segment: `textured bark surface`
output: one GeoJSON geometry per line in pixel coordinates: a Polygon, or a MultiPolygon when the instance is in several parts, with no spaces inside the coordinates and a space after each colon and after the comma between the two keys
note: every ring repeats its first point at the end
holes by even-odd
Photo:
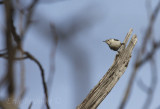
{"type": "Polygon", "coordinates": [[[77,109],[96,109],[99,105],[109,93],[118,81],[119,79],[123,74],[128,66],[129,62],[131,57],[132,51],[137,41],[137,36],[135,35],[134,34],[128,45],[127,47],[126,45],[130,37],[133,30],[131,28],[130,30],[127,34],[123,42],[124,43],[119,50],[117,55],[116,56],[112,66],[109,69],[103,77],[96,86],[92,89],[88,95],[84,100],[78,107],[77,105],[77,109]]]}

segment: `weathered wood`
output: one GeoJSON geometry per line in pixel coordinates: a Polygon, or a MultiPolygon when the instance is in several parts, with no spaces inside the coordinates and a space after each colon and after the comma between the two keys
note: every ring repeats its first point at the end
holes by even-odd
{"type": "Polygon", "coordinates": [[[129,39],[133,30],[131,28],[130,30],[127,34],[125,38],[123,43],[124,43],[119,50],[117,55],[116,56],[112,66],[109,69],[103,77],[96,86],[92,89],[88,95],[84,100],[78,107],[77,105],[77,109],[96,109],[99,105],[109,93],[118,81],[119,79],[123,74],[128,66],[131,56],[132,51],[137,41],[137,37],[138,36],[134,35],[133,36],[127,47],[126,46],[129,39]]]}

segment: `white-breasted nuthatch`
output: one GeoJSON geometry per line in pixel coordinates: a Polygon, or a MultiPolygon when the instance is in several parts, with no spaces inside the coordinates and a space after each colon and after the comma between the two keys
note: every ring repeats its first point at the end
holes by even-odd
{"type": "Polygon", "coordinates": [[[122,44],[119,40],[115,39],[109,39],[104,41],[103,41],[104,43],[105,41],[106,45],[107,43],[110,48],[111,49],[115,51],[116,51],[120,48],[123,43],[122,44]]]}

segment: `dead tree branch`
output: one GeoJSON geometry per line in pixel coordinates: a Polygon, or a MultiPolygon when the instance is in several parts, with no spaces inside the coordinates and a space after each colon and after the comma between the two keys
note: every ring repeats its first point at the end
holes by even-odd
{"type": "Polygon", "coordinates": [[[132,32],[132,29],[130,29],[130,30],[125,39],[123,43],[125,44],[121,46],[121,47],[118,54],[116,56],[113,64],[107,72],[99,82],[90,92],[86,98],[84,100],[78,107],[77,105],[77,109],[96,109],[99,105],[109,93],[118,81],[119,79],[124,73],[129,63],[133,49],[137,41],[137,37],[138,36],[134,35],[133,36],[127,47],[125,47],[129,39],[132,32]]]}

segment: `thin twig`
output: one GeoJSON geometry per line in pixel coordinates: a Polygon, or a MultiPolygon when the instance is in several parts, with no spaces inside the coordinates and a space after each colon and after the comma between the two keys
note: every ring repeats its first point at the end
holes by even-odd
{"type": "Polygon", "coordinates": [[[13,18],[11,18],[11,30],[13,37],[13,38],[15,41],[17,45],[17,47],[20,51],[22,49],[21,46],[21,39],[19,35],[17,34],[16,29],[13,22],[13,18]]]}
{"type": "Polygon", "coordinates": [[[58,35],[56,31],[56,29],[53,23],[50,25],[52,31],[53,37],[53,44],[54,44],[51,51],[50,58],[50,71],[47,81],[48,87],[50,87],[51,89],[53,78],[53,77],[55,69],[55,58],[56,50],[58,43],[58,35]]]}
{"type": "Polygon", "coordinates": [[[154,60],[152,58],[150,61],[151,66],[150,64],[151,68],[151,84],[148,88],[142,80],[137,81],[139,82],[138,83],[139,88],[147,94],[147,97],[143,106],[143,109],[148,109],[151,104],[153,97],[154,92],[156,87],[158,78],[157,73],[158,75],[157,71],[156,64],[154,60]]]}
{"type": "Polygon", "coordinates": [[[31,102],[28,108],[29,109],[31,109],[33,103],[31,102]]]}
{"type": "Polygon", "coordinates": [[[149,39],[151,37],[152,31],[154,24],[155,21],[157,17],[158,13],[160,9],[160,0],[159,3],[157,5],[150,18],[150,20],[148,28],[145,34],[145,38],[143,39],[144,41],[142,43],[143,46],[142,47],[141,52],[144,53],[146,49],[147,46],[146,46],[149,39]]]}
{"type": "Polygon", "coordinates": [[[159,42],[154,44],[157,46],[153,47],[152,51],[151,49],[151,52],[148,53],[145,58],[139,61],[138,55],[139,56],[138,54],[137,57],[135,62],[136,62],[134,65],[134,69],[133,70],[128,84],[127,89],[125,93],[124,97],[120,105],[119,109],[124,109],[124,107],[126,104],[128,98],[131,91],[132,86],[137,73],[138,68],[140,67],[154,56],[156,50],[160,47],[160,43],[159,42]]]}
{"type": "Polygon", "coordinates": [[[28,52],[24,52],[24,53],[27,57],[33,61],[39,66],[41,73],[42,80],[44,92],[45,94],[45,98],[46,100],[45,101],[47,109],[50,109],[48,98],[48,94],[47,85],[45,81],[45,77],[44,70],[42,67],[42,66],[39,61],[28,52]]]}
{"type": "Polygon", "coordinates": [[[152,57],[151,61],[150,65],[151,63],[150,67],[151,65],[151,74],[152,72],[151,77],[151,84],[149,88],[148,89],[147,94],[147,98],[143,106],[143,109],[149,109],[149,108],[151,104],[153,99],[153,95],[155,91],[157,83],[158,78],[156,77],[158,77],[157,74],[158,74],[156,64],[154,60],[153,59],[152,57]]]}
{"type": "MultiPolygon", "coordinates": [[[[48,98],[48,94],[47,85],[45,81],[45,76],[44,71],[42,67],[42,66],[39,61],[28,52],[24,52],[24,55],[27,55],[25,57],[15,58],[13,59],[16,60],[21,60],[28,59],[28,58],[32,60],[39,66],[41,73],[42,81],[45,95],[46,101],[46,105],[47,109],[50,109],[49,104],[48,98]]],[[[4,53],[3,55],[1,53],[0,56],[3,56],[4,57],[4,53]]],[[[9,57],[5,57],[7,60],[8,58],[9,57]]]]}
{"type": "MultiPolygon", "coordinates": [[[[53,40],[52,44],[53,44],[51,49],[50,58],[50,63],[49,61],[50,65],[50,67],[49,70],[50,68],[49,74],[47,80],[48,91],[48,95],[49,95],[51,91],[54,78],[55,66],[55,56],[58,43],[58,34],[57,34],[55,25],[52,23],[50,25],[51,31],[53,35],[52,34],[53,40]]],[[[41,109],[44,109],[44,106],[43,103],[41,109]]]]}
{"type": "MultiPolygon", "coordinates": [[[[29,58],[26,56],[22,56],[24,57],[15,57],[12,59],[17,60],[23,60],[29,58]]],[[[8,54],[6,53],[2,53],[1,52],[0,57],[7,59],[9,59],[8,54]]]]}
{"type": "Polygon", "coordinates": [[[28,28],[31,23],[31,19],[35,8],[38,3],[39,0],[33,0],[33,1],[30,6],[29,6],[27,10],[28,10],[28,13],[26,19],[25,26],[21,34],[22,36],[22,40],[24,40],[24,35],[28,29],[28,28]]]}
{"type": "Polygon", "coordinates": [[[147,53],[148,54],[144,57],[146,58],[144,58],[140,61],[137,62],[136,66],[139,67],[149,60],[150,59],[152,58],[156,51],[160,46],[160,42],[156,42],[158,43],[154,43],[154,44],[151,51],[147,53]]]}

